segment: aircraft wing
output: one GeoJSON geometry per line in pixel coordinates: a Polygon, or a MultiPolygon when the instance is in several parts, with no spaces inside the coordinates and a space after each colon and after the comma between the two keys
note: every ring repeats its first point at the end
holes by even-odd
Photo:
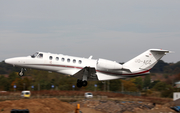
{"type": "Polygon", "coordinates": [[[87,80],[98,80],[96,73],[96,72],[95,68],[91,67],[85,67],[73,75],[72,76],[78,79],[82,79],[84,77],[82,76],[87,76],[87,80]]]}

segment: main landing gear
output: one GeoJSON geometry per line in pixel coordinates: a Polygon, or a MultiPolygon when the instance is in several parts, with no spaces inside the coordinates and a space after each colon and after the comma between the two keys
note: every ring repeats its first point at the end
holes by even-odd
{"type": "Polygon", "coordinates": [[[83,86],[87,86],[88,82],[85,80],[83,81],[79,79],[77,80],[77,84],[76,84],[78,88],[81,88],[83,86]]]}

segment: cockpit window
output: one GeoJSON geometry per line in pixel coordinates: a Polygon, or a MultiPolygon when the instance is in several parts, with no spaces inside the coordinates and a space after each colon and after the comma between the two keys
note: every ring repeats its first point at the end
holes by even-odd
{"type": "Polygon", "coordinates": [[[39,58],[43,58],[43,54],[41,53],[36,57],[39,58]]]}
{"type": "Polygon", "coordinates": [[[34,58],[40,53],[37,52],[32,55],[30,56],[33,58],[34,58]]]}

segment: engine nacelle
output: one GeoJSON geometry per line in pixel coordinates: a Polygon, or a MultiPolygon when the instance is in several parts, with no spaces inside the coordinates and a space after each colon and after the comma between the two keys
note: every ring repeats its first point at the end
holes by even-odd
{"type": "Polygon", "coordinates": [[[96,65],[97,69],[106,70],[106,71],[109,70],[109,71],[112,70],[122,69],[123,66],[120,64],[114,61],[112,61],[104,59],[99,59],[97,62],[97,67],[96,65]]]}

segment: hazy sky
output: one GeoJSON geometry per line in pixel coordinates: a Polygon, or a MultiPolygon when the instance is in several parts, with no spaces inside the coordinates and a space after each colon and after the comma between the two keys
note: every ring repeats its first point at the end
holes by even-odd
{"type": "Polygon", "coordinates": [[[125,62],[145,51],[151,48],[159,48],[174,51],[175,53],[166,55],[163,59],[166,62],[175,62],[180,61],[180,49],[179,45],[180,41],[180,0],[88,0],[90,1],[82,0],[11,0],[0,0],[0,61],[5,60],[3,59],[19,56],[27,56],[39,51],[64,54],[82,57],[88,57],[92,54],[94,59],[103,58],[120,62],[125,62]]]}

